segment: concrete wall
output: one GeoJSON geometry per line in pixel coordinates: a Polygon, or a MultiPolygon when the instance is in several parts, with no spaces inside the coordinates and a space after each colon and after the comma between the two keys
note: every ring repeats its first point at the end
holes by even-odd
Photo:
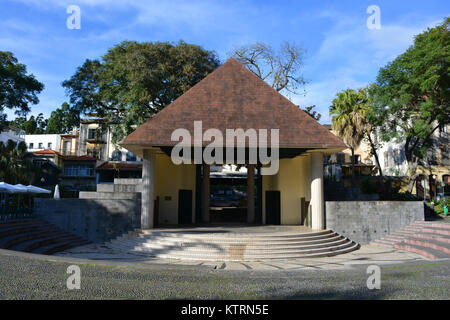
{"type": "Polygon", "coordinates": [[[310,201],[311,195],[310,155],[304,155],[289,159],[281,159],[279,165],[279,170],[277,174],[272,176],[263,176],[262,186],[263,208],[263,221],[265,221],[266,212],[265,197],[265,191],[280,191],[281,211],[281,225],[301,224],[301,198],[304,197],[306,201],[310,201]]]}
{"type": "Polygon", "coordinates": [[[383,237],[418,220],[424,221],[424,205],[422,201],[326,201],[326,228],[334,231],[358,243],[368,243],[372,241],[383,237]]]}
{"type": "Polygon", "coordinates": [[[104,242],[119,236],[124,233],[140,227],[140,218],[141,200],[106,200],[84,199],[54,199],[36,198],[34,202],[34,213],[42,219],[57,226],[66,231],[77,235],[92,242],[104,242]]]}
{"type": "Polygon", "coordinates": [[[175,165],[172,161],[170,157],[165,154],[156,154],[156,161],[155,171],[156,175],[156,194],[159,198],[159,224],[178,224],[178,202],[179,190],[183,189],[192,190],[192,221],[195,221],[195,199],[196,169],[194,164],[189,165],[185,164],[175,165]]]}

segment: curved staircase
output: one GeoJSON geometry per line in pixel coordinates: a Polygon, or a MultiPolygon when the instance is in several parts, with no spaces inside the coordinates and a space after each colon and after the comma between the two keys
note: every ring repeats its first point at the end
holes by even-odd
{"type": "Polygon", "coordinates": [[[392,247],[400,250],[412,252],[423,256],[429,259],[446,259],[450,258],[450,223],[446,223],[422,221],[416,221],[410,225],[388,235],[371,243],[374,245],[392,247]]]}
{"type": "Polygon", "coordinates": [[[220,261],[253,261],[271,259],[282,259],[305,258],[331,256],[353,251],[359,248],[359,245],[340,235],[330,230],[303,233],[293,232],[259,233],[246,234],[238,233],[222,233],[208,232],[190,233],[163,231],[136,230],[110,241],[106,246],[116,251],[143,256],[174,259],[189,260],[220,261]]]}
{"type": "Polygon", "coordinates": [[[22,220],[16,220],[0,223],[0,248],[5,249],[50,255],[58,252],[63,251],[79,246],[89,244],[90,242],[72,234],[64,231],[53,225],[44,221],[36,219],[26,219],[22,220]]]}

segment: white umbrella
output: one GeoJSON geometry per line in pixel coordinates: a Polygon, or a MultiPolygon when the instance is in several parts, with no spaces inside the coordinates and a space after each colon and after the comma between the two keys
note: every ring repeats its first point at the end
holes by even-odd
{"type": "Polygon", "coordinates": [[[30,185],[27,186],[28,192],[33,193],[39,194],[40,193],[45,194],[49,194],[52,192],[49,190],[45,189],[30,185]]]}
{"type": "Polygon", "coordinates": [[[13,190],[14,190],[13,186],[8,184],[4,182],[0,182],[0,192],[8,193],[13,190]]]}
{"type": "Polygon", "coordinates": [[[11,193],[26,193],[27,191],[26,187],[22,188],[20,187],[8,184],[9,183],[0,182],[0,190],[2,190],[2,192],[11,193]]]}
{"type": "Polygon", "coordinates": [[[29,192],[27,187],[21,184],[17,184],[12,187],[16,188],[16,192],[14,193],[27,193],[29,192]]]}
{"type": "Polygon", "coordinates": [[[60,197],[59,185],[57,184],[55,187],[54,197],[55,199],[59,199],[60,197]]]}

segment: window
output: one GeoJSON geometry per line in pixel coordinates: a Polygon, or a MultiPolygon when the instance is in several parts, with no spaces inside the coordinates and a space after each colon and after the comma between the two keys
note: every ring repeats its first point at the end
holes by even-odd
{"type": "Polygon", "coordinates": [[[395,164],[401,164],[400,151],[399,149],[395,149],[393,153],[394,155],[394,160],[395,164]]]}
{"type": "Polygon", "coordinates": [[[34,143],[29,143],[29,149],[33,149],[34,147],[34,143]]]}
{"type": "Polygon", "coordinates": [[[95,139],[95,137],[96,129],[88,129],[88,139],[95,139]]]}
{"type": "Polygon", "coordinates": [[[39,143],[38,146],[39,149],[43,149],[44,147],[43,148],[43,143],[39,143]]]}
{"type": "Polygon", "coordinates": [[[50,141],[47,145],[48,149],[52,149],[52,144],[50,141]]]}
{"type": "Polygon", "coordinates": [[[135,154],[131,152],[127,152],[126,159],[126,161],[136,161],[136,155],[133,155],[135,154]]]}
{"type": "Polygon", "coordinates": [[[384,166],[385,168],[389,167],[389,155],[387,151],[385,152],[384,153],[384,166]]]}
{"type": "Polygon", "coordinates": [[[70,154],[71,150],[71,141],[64,141],[63,146],[63,152],[65,155],[70,154]]]}
{"type": "Polygon", "coordinates": [[[94,171],[93,167],[89,165],[69,164],[64,166],[64,175],[67,176],[74,176],[83,177],[92,176],[94,171]]]}

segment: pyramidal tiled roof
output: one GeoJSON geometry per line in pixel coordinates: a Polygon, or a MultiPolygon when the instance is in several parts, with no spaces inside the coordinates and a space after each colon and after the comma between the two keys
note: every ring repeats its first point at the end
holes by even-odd
{"type": "MultiPolygon", "coordinates": [[[[226,129],[267,129],[270,137],[270,129],[279,129],[279,147],[294,148],[347,148],[343,141],[314,119],[279,93],[233,58],[225,63],[134,131],[121,141],[121,146],[175,146],[179,141],[171,141],[172,132],[180,127],[189,130],[193,140],[194,126],[194,121],[202,121],[203,131],[212,128],[220,129],[225,138],[226,129]]],[[[204,145],[210,144],[207,140],[204,145]]]]}

